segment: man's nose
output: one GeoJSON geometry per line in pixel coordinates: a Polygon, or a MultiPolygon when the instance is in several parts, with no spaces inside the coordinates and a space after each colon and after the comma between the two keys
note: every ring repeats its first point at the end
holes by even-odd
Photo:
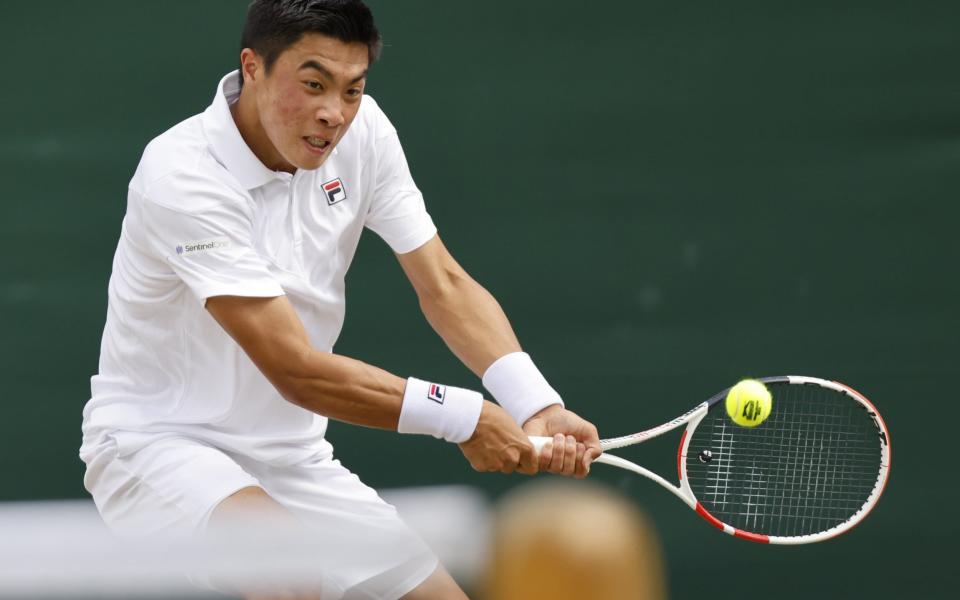
{"type": "Polygon", "coordinates": [[[343,107],[342,102],[338,99],[329,99],[316,110],[315,117],[316,120],[328,127],[338,127],[344,123],[343,107]]]}

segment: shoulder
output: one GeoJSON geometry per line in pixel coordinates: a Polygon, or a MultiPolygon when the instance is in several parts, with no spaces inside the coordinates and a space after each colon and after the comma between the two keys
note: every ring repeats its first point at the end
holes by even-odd
{"type": "Polygon", "coordinates": [[[246,206],[248,194],[224,166],[219,163],[210,152],[208,142],[204,134],[200,114],[180,123],[153,139],[146,147],[129,187],[140,199],[180,212],[200,212],[224,205],[246,206]]]}
{"type": "Polygon", "coordinates": [[[378,140],[388,135],[395,134],[396,130],[381,107],[372,96],[364,95],[361,105],[353,126],[358,126],[358,132],[370,143],[374,143],[378,140]]]}

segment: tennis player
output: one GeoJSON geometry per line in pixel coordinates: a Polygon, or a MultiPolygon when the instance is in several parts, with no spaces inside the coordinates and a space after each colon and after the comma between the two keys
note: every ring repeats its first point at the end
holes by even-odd
{"type": "MultiPolygon", "coordinates": [[[[382,46],[370,10],[360,0],[253,0],[241,39],[240,70],[222,77],[209,108],[158,136],[147,147],[129,185],[127,210],[114,260],[99,367],[84,414],[81,456],[87,466],[85,482],[107,524],[122,535],[141,536],[161,531],[195,535],[230,517],[287,516],[324,535],[333,552],[317,560],[324,577],[316,593],[323,598],[465,598],[428,549],[398,518],[394,509],[338,462],[324,437],[328,419],[434,437],[457,444],[475,470],[533,474],[540,470],[582,477],[601,450],[595,427],[569,411],[520,345],[498,303],[448,254],[411,176],[396,131],[373,98],[363,95],[367,75],[382,46]],[[344,320],[345,276],[365,226],[388,242],[416,292],[428,322],[499,403],[487,402],[479,392],[414,377],[404,378],[332,351],[344,320]],[[553,435],[555,441],[538,456],[526,436],[553,435]]],[[[405,340],[389,341],[401,353],[405,340]]]]}

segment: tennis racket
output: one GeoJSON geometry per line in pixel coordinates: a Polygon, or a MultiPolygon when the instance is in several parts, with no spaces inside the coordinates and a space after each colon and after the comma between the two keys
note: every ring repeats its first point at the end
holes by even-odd
{"type": "MultiPolygon", "coordinates": [[[[596,461],[646,476],[669,490],[712,525],[730,535],[760,543],[783,544],[813,543],[833,538],[853,528],[869,514],[883,492],[890,469],[890,438],[886,425],[875,407],[863,395],[840,383],[811,377],[786,376],[760,378],[772,394],[773,402],[770,417],[753,429],[735,425],[727,414],[724,401],[728,390],[722,391],[681,416],[647,431],[600,441],[604,452],[596,461]],[[685,425],[677,453],[678,486],[673,484],[656,473],[606,451],[644,442],[685,425]]],[[[531,437],[537,451],[553,438],[531,437]]]]}

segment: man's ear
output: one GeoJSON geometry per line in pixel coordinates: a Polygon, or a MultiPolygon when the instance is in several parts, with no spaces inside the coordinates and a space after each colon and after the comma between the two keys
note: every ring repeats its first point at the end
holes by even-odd
{"type": "Polygon", "coordinates": [[[240,58],[241,70],[241,76],[245,85],[256,81],[263,76],[264,70],[262,57],[257,54],[252,48],[244,48],[241,52],[240,58]]]}

